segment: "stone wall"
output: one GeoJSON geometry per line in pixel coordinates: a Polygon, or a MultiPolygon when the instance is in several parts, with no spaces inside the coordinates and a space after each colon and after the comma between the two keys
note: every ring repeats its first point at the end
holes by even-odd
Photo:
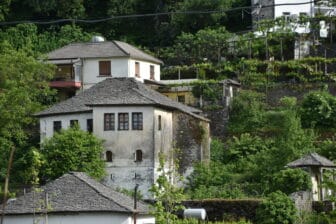
{"type": "Polygon", "coordinates": [[[203,161],[208,162],[210,158],[210,136],[209,123],[196,118],[187,114],[175,111],[173,115],[173,135],[174,147],[179,150],[179,170],[180,174],[184,175],[189,174],[192,170],[192,166],[197,162],[203,161]]]}

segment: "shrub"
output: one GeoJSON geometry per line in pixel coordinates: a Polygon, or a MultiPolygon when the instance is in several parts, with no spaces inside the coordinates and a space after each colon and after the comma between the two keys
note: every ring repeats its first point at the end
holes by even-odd
{"type": "Polygon", "coordinates": [[[274,175],[274,178],[272,190],[274,191],[279,190],[287,194],[293,193],[294,192],[303,190],[307,190],[311,188],[311,182],[309,174],[303,170],[299,169],[285,169],[287,170],[282,170],[274,175]]]}
{"type": "Polygon", "coordinates": [[[296,209],[293,202],[292,201],[287,195],[280,191],[276,191],[268,195],[267,197],[260,206],[257,210],[256,216],[258,224],[293,224],[296,218],[296,209]]]}

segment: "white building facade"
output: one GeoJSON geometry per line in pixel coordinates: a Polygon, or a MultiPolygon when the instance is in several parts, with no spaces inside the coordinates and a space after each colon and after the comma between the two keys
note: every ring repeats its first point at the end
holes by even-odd
{"type": "Polygon", "coordinates": [[[107,174],[105,181],[106,185],[132,190],[138,183],[139,189],[146,198],[152,198],[148,191],[157,178],[158,174],[157,170],[159,166],[159,153],[167,155],[167,168],[173,164],[173,159],[170,155],[176,140],[175,136],[183,131],[177,130],[178,122],[175,115],[175,110],[182,112],[185,116],[194,118],[188,123],[195,122],[194,128],[203,125],[206,132],[203,140],[197,139],[190,144],[182,147],[189,151],[192,147],[194,156],[190,155],[191,159],[184,161],[185,169],[189,174],[194,162],[207,161],[209,157],[209,124],[206,119],[194,113],[198,109],[191,108],[171,100],[147,87],[134,79],[116,78],[105,80],[89,89],[38,114],[40,121],[41,140],[52,137],[54,133],[62,129],[66,129],[77,122],[81,129],[91,132],[99,138],[104,140],[104,146],[105,150],[102,154],[102,158],[106,161],[106,168],[107,174]]]}
{"type": "Polygon", "coordinates": [[[124,42],[118,41],[96,41],[94,42],[70,44],[59,49],[54,50],[48,54],[48,62],[56,65],[56,71],[54,79],[51,81],[50,86],[59,90],[64,95],[60,95],[65,99],[77,94],[79,90],[84,90],[89,88],[93,85],[107,78],[116,77],[132,77],[139,81],[144,82],[144,80],[160,81],[160,66],[164,63],[160,60],[144,52],[139,49],[124,42]]]}

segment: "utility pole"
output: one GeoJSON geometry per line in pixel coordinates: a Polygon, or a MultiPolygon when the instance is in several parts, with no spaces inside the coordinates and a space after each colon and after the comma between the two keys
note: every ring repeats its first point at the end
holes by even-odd
{"type": "Polygon", "coordinates": [[[139,185],[140,184],[136,184],[134,190],[134,211],[133,216],[134,224],[138,223],[137,222],[137,216],[136,218],[137,214],[137,193],[139,185]]]}
{"type": "Polygon", "coordinates": [[[3,202],[2,210],[1,221],[0,223],[3,224],[4,217],[5,213],[5,209],[7,201],[8,187],[9,184],[10,170],[12,166],[12,165],[15,149],[14,145],[11,150],[9,160],[7,169],[7,173],[5,179],[4,193],[3,202]]]}

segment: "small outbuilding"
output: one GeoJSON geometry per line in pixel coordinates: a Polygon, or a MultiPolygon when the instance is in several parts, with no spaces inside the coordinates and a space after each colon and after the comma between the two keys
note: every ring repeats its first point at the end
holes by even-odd
{"type": "MultiPolygon", "coordinates": [[[[19,224],[44,223],[53,224],[100,223],[127,224],[148,224],[155,223],[154,217],[149,214],[149,209],[148,205],[142,202],[137,202],[137,209],[134,209],[134,203],[133,199],[125,195],[115,191],[91,178],[84,173],[78,172],[72,172],[61,177],[43,186],[15,199],[10,199],[7,203],[4,213],[4,224],[19,224]]],[[[4,212],[0,210],[0,216],[4,212]]]]}
{"type": "Polygon", "coordinates": [[[313,201],[323,201],[331,194],[330,190],[323,187],[322,186],[323,176],[325,171],[327,170],[331,170],[336,168],[336,166],[333,162],[326,158],[316,153],[311,153],[307,155],[306,155],[299,159],[294,161],[287,164],[287,167],[294,168],[303,168],[307,170],[310,174],[311,175],[312,187],[312,197],[313,201]]]}

